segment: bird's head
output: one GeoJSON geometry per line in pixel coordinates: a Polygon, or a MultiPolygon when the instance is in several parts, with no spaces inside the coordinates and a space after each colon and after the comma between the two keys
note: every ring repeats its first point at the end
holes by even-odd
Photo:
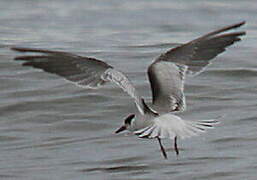
{"type": "Polygon", "coordinates": [[[125,130],[130,130],[131,128],[132,122],[135,118],[135,114],[130,114],[124,121],[124,123],[120,128],[115,131],[115,133],[119,133],[125,130]]]}

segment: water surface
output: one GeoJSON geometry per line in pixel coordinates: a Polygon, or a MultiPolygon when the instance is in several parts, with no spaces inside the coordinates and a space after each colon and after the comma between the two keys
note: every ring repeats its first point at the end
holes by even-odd
{"type": "Polygon", "coordinates": [[[257,4],[253,1],[225,1],[219,2],[198,0],[193,2],[163,0],[158,2],[145,0],[133,1],[66,1],[19,1],[0,1],[1,38],[0,60],[0,179],[77,179],[103,179],[107,180],[120,179],[138,180],[149,179],[182,179],[195,180],[206,179],[215,180],[240,179],[255,180],[257,175],[257,144],[256,105],[257,72],[256,53],[257,28],[256,20],[257,4]],[[187,111],[179,115],[187,119],[207,119],[222,116],[220,125],[203,136],[177,142],[182,152],[177,158],[169,140],[164,141],[170,159],[164,160],[159,151],[158,143],[153,140],[143,140],[122,134],[115,136],[114,131],[121,125],[123,118],[135,110],[134,104],[129,97],[118,88],[110,84],[98,90],[85,90],[68,83],[59,77],[27,67],[23,67],[12,59],[19,53],[9,51],[8,46],[17,46],[41,48],[66,51],[101,59],[114,66],[128,75],[142,95],[150,100],[149,86],[145,72],[148,65],[158,56],[176,44],[185,42],[222,26],[246,20],[248,24],[241,29],[247,30],[247,36],[220,56],[199,76],[187,79],[185,91],[187,99],[187,111]]]}

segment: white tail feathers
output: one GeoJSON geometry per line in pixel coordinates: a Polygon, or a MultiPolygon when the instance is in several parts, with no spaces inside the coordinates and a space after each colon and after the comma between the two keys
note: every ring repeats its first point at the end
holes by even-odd
{"type": "Polygon", "coordinates": [[[210,129],[214,127],[214,126],[220,122],[215,119],[194,121],[184,120],[177,116],[172,114],[165,114],[155,118],[153,121],[153,124],[144,128],[134,131],[134,135],[135,134],[142,138],[157,138],[155,137],[164,138],[168,138],[172,139],[176,137],[176,136],[183,139],[198,135],[204,132],[208,129],[210,129]]]}
{"type": "Polygon", "coordinates": [[[187,138],[190,137],[195,136],[201,133],[206,132],[207,129],[211,129],[212,128],[220,122],[214,119],[212,120],[206,120],[192,121],[182,120],[185,122],[184,131],[177,135],[180,136],[183,140],[183,138],[187,138]]]}

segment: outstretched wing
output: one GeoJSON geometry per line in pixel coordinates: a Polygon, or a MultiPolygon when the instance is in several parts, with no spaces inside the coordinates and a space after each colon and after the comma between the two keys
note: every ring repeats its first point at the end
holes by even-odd
{"type": "Polygon", "coordinates": [[[174,111],[183,111],[186,107],[184,92],[184,83],[185,75],[187,68],[187,66],[177,64],[169,62],[161,61],[160,62],[156,62],[150,65],[148,69],[148,75],[151,87],[152,93],[152,99],[153,109],[157,111],[158,112],[162,113],[174,111]]]}
{"type": "Polygon", "coordinates": [[[155,61],[165,61],[177,63],[189,66],[188,67],[188,73],[193,75],[200,72],[203,68],[209,64],[211,60],[221,53],[225,51],[226,47],[230,46],[236,42],[242,40],[239,38],[247,33],[243,32],[222,33],[236,28],[237,28],[245,24],[245,21],[239,23],[224,27],[215,31],[209,33],[194,40],[170,50],[164,54],[163,54],[155,61]]]}
{"type": "Polygon", "coordinates": [[[15,61],[16,60],[26,61],[21,65],[26,66],[31,66],[35,68],[41,69],[47,72],[56,74],[77,85],[86,88],[97,88],[103,84],[108,81],[114,82],[116,84],[126,92],[133,98],[138,109],[140,113],[144,114],[144,106],[141,98],[138,94],[135,88],[129,79],[122,73],[116,70],[111,66],[104,62],[93,58],[84,57],[76,55],[70,53],[37,49],[14,47],[13,46],[12,50],[21,52],[30,53],[35,53],[40,55],[33,55],[19,56],[15,57],[15,61]]]}
{"type": "Polygon", "coordinates": [[[209,64],[211,60],[219,54],[225,51],[225,48],[240,40],[240,36],[245,35],[245,32],[224,33],[222,34],[220,33],[242,26],[245,22],[240,23],[225,27],[207,34],[188,43],[182,45],[178,47],[174,48],[163,54],[152,64],[148,67],[148,75],[152,90],[152,102],[155,110],[159,112],[165,113],[173,111],[181,111],[185,110],[185,99],[183,91],[184,89],[184,79],[186,72],[188,73],[195,74],[201,72],[202,69],[209,64]]]}

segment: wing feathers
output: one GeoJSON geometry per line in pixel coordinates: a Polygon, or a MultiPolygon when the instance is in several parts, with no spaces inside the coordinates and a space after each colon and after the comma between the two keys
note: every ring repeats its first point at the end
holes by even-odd
{"type": "Polygon", "coordinates": [[[209,33],[203,36],[202,36],[199,38],[194,41],[197,41],[199,39],[204,39],[204,38],[212,36],[223,32],[228,31],[232,29],[235,29],[240,27],[246,23],[247,22],[244,21],[237,23],[233,25],[226,26],[222,28],[209,33]]]}
{"type": "Polygon", "coordinates": [[[239,23],[219,29],[187,43],[172,49],[161,55],[156,61],[167,61],[185,65],[189,66],[188,67],[188,73],[193,75],[200,72],[203,68],[209,64],[211,60],[221,53],[225,51],[226,48],[236,42],[241,40],[240,37],[246,34],[245,32],[223,33],[223,32],[237,28],[245,24],[245,21],[239,23]]]}
{"type": "Polygon", "coordinates": [[[211,61],[214,58],[219,54],[225,51],[227,47],[241,40],[239,37],[245,35],[245,32],[241,32],[223,33],[241,26],[246,23],[244,21],[239,23],[225,27],[209,33],[194,40],[180,46],[172,49],[161,55],[154,63],[149,66],[148,71],[148,75],[151,86],[152,92],[153,103],[154,109],[160,112],[165,113],[175,111],[183,111],[186,107],[185,103],[184,90],[184,84],[185,72],[194,75],[201,72],[211,61]]]}
{"type": "MultiPolygon", "coordinates": [[[[184,84],[185,73],[197,74],[205,67],[209,64],[211,60],[219,54],[225,51],[226,47],[230,46],[236,42],[241,40],[240,37],[246,34],[245,32],[223,33],[241,26],[246,23],[244,21],[239,23],[224,27],[215,31],[209,33],[194,40],[175,48],[174,48],[163,54],[152,64],[148,67],[148,75],[151,85],[153,100],[153,105],[154,109],[162,113],[165,113],[173,111],[182,111],[185,109],[184,84]]],[[[142,114],[149,110],[136,91],[133,85],[124,74],[116,70],[111,66],[102,61],[92,58],[84,57],[69,53],[56,51],[52,51],[40,49],[36,49],[16,47],[11,47],[12,50],[25,53],[39,53],[40,55],[19,56],[14,59],[24,61],[23,66],[31,66],[43,70],[47,72],[56,74],[80,86],[88,88],[96,88],[108,81],[114,82],[132,97],[135,101],[137,107],[142,114]]]]}
{"type": "Polygon", "coordinates": [[[140,113],[143,114],[145,113],[144,108],[145,110],[145,107],[142,101],[142,99],[138,94],[134,86],[133,85],[124,74],[111,68],[110,67],[102,76],[102,77],[104,80],[108,80],[113,82],[115,83],[131,96],[133,98],[134,98],[136,105],[140,113]]]}
{"type": "Polygon", "coordinates": [[[15,57],[15,60],[24,61],[23,66],[31,66],[35,68],[41,69],[47,72],[56,74],[77,85],[86,88],[97,88],[101,85],[108,81],[110,81],[116,84],[131,96],[135,101],[136,105],[140,112],[140,113],[144,114],[145,107],[142,102],[142,100],[130,80],[122,73],[116,70],[111,66],[102,61],[92,58],[84,57],[75,55],[70,53],[44,50],[40,49],[34,49],[26,48],[14,47],[11,49],[20,52],[35,53],[39,53],[44,55],[35,55],[21,56],[15,57]]]}
{"type": "Polygon", "coordinates": [[[186,108],[185,103],[185,98],[183,93],[184,87],[184,83],[185,75],[187,68],[186,66],[176,64],[168,62],[161,61],[159,62],[153,63],[148,69],[148,75],[152,91],[152,99],[153,107],[156,111],[161,112],[179,111],[183,111],[186,108]]]}

